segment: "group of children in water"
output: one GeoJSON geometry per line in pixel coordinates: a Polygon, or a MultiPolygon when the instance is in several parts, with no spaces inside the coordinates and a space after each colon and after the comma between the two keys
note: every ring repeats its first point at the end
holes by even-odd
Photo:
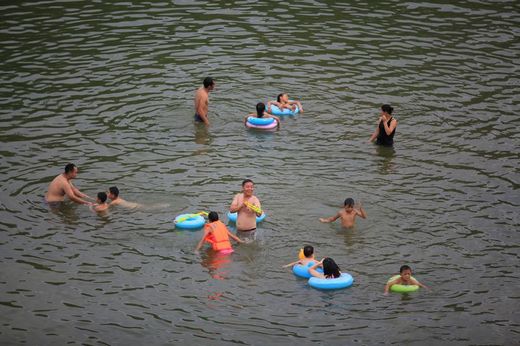
{"type": "MultiPolygon", "coordinates": [[[[205,224],[203,234],[195,249],[196,252],[202,247],[205,242],[211,244],[212,249],[222,254],[228,254],[234,252],[229,238],[239,243],[243,243],[244,241],[229,231],[226,225],[220,220],[217,212],[212,211],[208,215],[208,223],[205,224]]],[[[308,244],[300,251],[299,260],[286,265],[283,267],[292,267],[296,265],[309,266],[308,272],[311,276],[323,279],[332,279],[339,278],[341,274],[340,268],[332,258],[328,257],[323,258],[321,261],[317,261],[314,256],[314,248],[308,244]],[[319,267],[323,271],[317,271],[319,267]]],[[[336,215],[326,218],[320,218],[320,222],[333,222],[340,218],[343,227],[349,228],[354,226],[356,215],[364,219],[368,216],[360,204],[356,207],[354,200],[348,197],[344,202],[344,207],[337,212],[336,215]]],[[[400,268],[399,276],[387,282],[384,289],[384,294],[387,294],[393,285],[416,285],[420,287],[428,288],[412,277],[412,271],[409,266],[405,265],[400,268]]]]}

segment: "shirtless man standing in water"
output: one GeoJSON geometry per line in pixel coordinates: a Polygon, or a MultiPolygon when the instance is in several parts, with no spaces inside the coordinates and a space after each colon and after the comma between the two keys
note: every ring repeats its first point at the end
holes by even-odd
{"type": "Polygon", "coordinates": [[[242,182],[242,192],[235,195],[230,207],[230,212],[232,213],[237,212],[237,222],[236,220],[237,231],[245,232],[256,231],[256,217],[262,214],[254,211],[245,204],[250,204],[255,206],[261,210],[261,204],[257,197],[253,195],[254,189],[254,185],[253,180],[247,179],[242,182]]]}
{"type": "Polygon", "coordinates": [[[45,196],[46,202],[50,203],[59,202],[63,202],[66,195],[73,201],[80,204],[92,205],[94,203],[83,200],[85,198],[92,199],[91,197],[79,191],[72,183],[72,179],[76,178],[78,172],[78,168],[74,164],[70,163],[65,166],[64,173],[61,174],[54,178],[52,182],[49,185],[48,190],[45,196]]]}
{"type": "Polygon", "coordinates": [[[203,86],[198,89],[195,94],[194,104],[195,112],[195,122],[203,122],[206,126],[210,125],[208,117],[209,93],[215,88],[215,84],[214,80],[210,77],[206,77],[203,82],[203,86]]]}

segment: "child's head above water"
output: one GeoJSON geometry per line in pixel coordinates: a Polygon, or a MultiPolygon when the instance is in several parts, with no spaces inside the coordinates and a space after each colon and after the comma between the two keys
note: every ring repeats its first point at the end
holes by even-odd
{"type": "Polygon", "coordinates": [[[353,199],[351,198],[347,198],[346,200],[345,198],[344,205],[345,207],[349,206],[353,207],[355,203],[353,199]]]}
{"type": "Polygon", "coordinates": [[[256,104],[257,117],[259,118],[263,117],[265,109],[265,104],[261,102],[260,102],[256,104]]]}
{"type": "Polygon", "coordinates": [[[314,248],[312,246],[308,245],[303,248],[303,253],[306,258],[311,258],[314,254],[314,248]]]}
{"type": "Polygon", "coordinates": [[[211,211],[208,215],[208,219],[210,222],[214,222],[219,220],[219,217],[217,212],[211,211]]]}
{"type": "Polygon", "coordinates": [[[107,199],[107,194],[104,192],[99,192],[97,195],[98,204],[99,203],[105,203],[107,199]]]}
{"type": "Polygon", "coordinates": [[[410,266],[406,265],[404,265],[400,267],[400,276],[407,281],[409,280],[412,274],[412,270],[410,266]]]}
{"type": "Polygon", "coordinates": [[[327,257],[326,259],[325,257],[322,263],[324,276],[328,278],[329,277],[337,278],[340,277],[340,269],[339,267],[332,258],[327,257]]]}

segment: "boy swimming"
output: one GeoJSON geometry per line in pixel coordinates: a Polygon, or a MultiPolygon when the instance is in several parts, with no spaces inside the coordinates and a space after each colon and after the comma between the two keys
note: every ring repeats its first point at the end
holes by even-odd
{"type": "Polygon", "coordinates": [[[239,243],[243,243],[243,241],[229,231],[225,224],[220,221],[217,213],[213,211],[208,214],[208,218],[209,222],[204,227],[204,233],[201,239],[197,245],[194,251],[198,251],[202,246],[204,242],[209,242],[214,250],[224,254],[233,252],[233,250],[229,238],[233,239],[239,243]]]}
{"type": "Polygon", "coordinates": [[[365,211],[362,207],[360,202],[358,210],[355,207],[355,201],[351,198],[347,198],[344,202],[344,208],[338,211],[336,215],[326,218],[319,218],[320,222],[327,223],[334,222],[336,219],[341,218],[341,222],[342,226],[346,228],[352,228],[355,224],[355,217],[359,216],[364,219],[366,219],[367,215],[365,211]]]}
{"type": "Polygon", "coordinates": [[[412,271],[411,267],[407,265],[404,265],[400,267],[400,276],[395,279],[388,282],[385,286],[384,290],[384,294],[387,296],[390,289],[393,285],[416,285],[424,288],[429,290],[430,289],[426,286],[422,284],[414,278],[412,276],[412,271]]]}
{"type": "Polygon", "coordinates": [[[314,249],[311,245],[306,245],[303,249],[303,253],[304,257],[302,260],[301,257],[298,261],[292,262],[283,266],[285,268],[287,267],[291,267],[297,264],[303,265],[305,266],[309,264],[307,263],[315,263],[317,262],[314,257],[314,249]]]}
{"type": "Polygon", "coordinates": [[[105,212],[109,207],[108,203],[106,203],[107,198],[107,194],[104,192],[99,192],[97,195],[97,199],[96,201],[98,204],[94,206],[93,205],[93,210],[98,213],[105,212]]]}

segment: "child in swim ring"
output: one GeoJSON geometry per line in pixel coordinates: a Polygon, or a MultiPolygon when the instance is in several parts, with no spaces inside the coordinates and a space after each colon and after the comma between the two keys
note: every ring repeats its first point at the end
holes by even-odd
{"type": "Polygon", "coordinates": [[[277,124],[277,129],[279,129],[281,125],[280,120],[279,118],[267,112],[265,112],[266,106],[265,108],[265,104],[260,102],[261,103],[257,103],[256,108],[257,113],[251,113],[247,116],[244,119],[244,125],[246,125],[248,117],[267,118],[273,118],[276,120],[277,124]]]}
{"type": "Polygon", "coordinates": [[[233,252],[233,250],[229,238],[233,239],[239,243],[243,243],[243,241],[229,231],[225,224],[220,221],[217,213],[213,211],[208,214],[208,218],[209,222],[204,227],[204,233],[195,250],[197,252],[201,247],[204,242],[209,242],[212,246],[213,250],[223,253],[229,253],[233,252]]]}
{"type": "Polygon", "coordinates": [[[329,279],[338,278],[342,275],[339,267],[332,258],[326,257],[319,262],[318,262],[309,268],[309,273],[314,277],[325,279],[329,279]],[[323,273],[318,272],[316,269],[318,267],[322,267],[323,273]]]}
{"type": "Polygon", "coordinates": [[[277,101],[268,101],[268,106],[267,108],[270,113],[271,109],[271,105],[275,105],[276,106],[282,111],[285,109],[289,109],[293,112],[296,110],[297,106],[301,113],[303,113],[303,108],[300,102],[298,101],[290,101],[287,93],[282,93],[277,96],[277,101]]]}
{"type": "Polygon", "coordinates": [[[314,249],[311,245],[306,245],[303,249],[303,254],[304,258],[300,258],[298,261],[292,262],[283,266],[284,268],[289,267],[291,267],[297,264],[303,265],[305,266],[309,264],[307,263],[315,263],[317,262],[314,257],[314,249]]]}
{"type": "Polygon", "coordinates": [[[422,284],[414,278],[412,276],[412,271],[411,267],[407,265],[403,265],[400,269],[400,276],[397,278],[393,280],[388,282],[385,286],[384,290],[384,294],[387,295],[391,287],[392,286],[397,284],[400,285],[416,285],[424,288],[429,290],[430,289],[426,286],[422,284]]]}

